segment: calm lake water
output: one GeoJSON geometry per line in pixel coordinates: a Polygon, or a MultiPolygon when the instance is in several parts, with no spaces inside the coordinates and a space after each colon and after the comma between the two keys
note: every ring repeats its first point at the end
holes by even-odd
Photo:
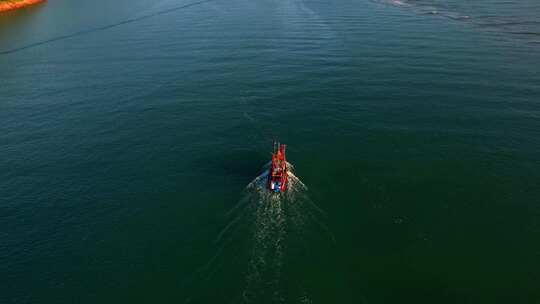
{"type": "Polygon", "coordinates": [[[540,3],[536,0],[509,1],[419,0],[207,0],[141,0],[95,1],[50,0],[46,4],[0,16],[0,303],[475,303],[540,303],[540,3]],[[290,199],[271,198],[249,185],[268,161],[274,138],[289,144],[288,157],[300,178],[290,199]]]}

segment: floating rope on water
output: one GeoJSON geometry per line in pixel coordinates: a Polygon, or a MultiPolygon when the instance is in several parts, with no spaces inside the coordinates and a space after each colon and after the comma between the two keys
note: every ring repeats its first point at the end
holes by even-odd
{"type": "Polygon", "coordinates": [[[187,4],[167,9],[144,15],[120,21],[115,23],[93,28],[82,30],[68,34],[54,37],[49,39],[36,42],[32,43],[8,50],[0,51],[0,55],[5,55],[25,50],[71,38],[77,37],[96,32],[103,31],[118,27],[124,25],[137,22],[159,16],[172,13],[180,10],[189,8],[195,6],[214,1],[215,0],[204,0],[202,1],[194,2],[187,4]]]}

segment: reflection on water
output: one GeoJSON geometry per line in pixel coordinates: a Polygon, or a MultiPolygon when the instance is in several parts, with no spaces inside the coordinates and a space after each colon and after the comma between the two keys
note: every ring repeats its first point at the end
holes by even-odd
{"type": "Polygon", "coordinates": [[[486,30],[504,33],[511,35],[516,38],[526,38],[529,42],[536,43],[540,42],[540,22],[537,15],[540,10],[540,2],[536,1],[486,1],[476,2],[452,0],[450,1],[428,0],[373,0],[376,2],[403,8],[408,9],[418,14],[439,16],[444,18],[471,23],[486,30]]]}

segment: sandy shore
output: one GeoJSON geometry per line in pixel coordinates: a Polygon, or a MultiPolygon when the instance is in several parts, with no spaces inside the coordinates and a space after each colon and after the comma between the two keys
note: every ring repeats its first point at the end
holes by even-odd
{"type": "Polygon", "coordinates": [[[44,0],[0,0],[0,12],[2,12],[17,9],[36,4],[46,1],[44,0]]]}

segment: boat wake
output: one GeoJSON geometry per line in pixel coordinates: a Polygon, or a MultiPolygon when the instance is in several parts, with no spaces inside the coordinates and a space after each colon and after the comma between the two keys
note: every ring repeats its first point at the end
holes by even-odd
{"type": "MultiPolygon", "coordinates": [[[[308,217],[321,212],[307,196],[307,188],[294,173],[294,169],[291,164],[287,163],[288,171],[288,186],[286,191],[281,194],[272,193],[265,187],[269,172],[267,168],[262,174],[256,178],[246,187],[245,196],[241,202],[249,209],[248,214],[253,218],[251,232],[251,241],[252,245],[246,279],[246,285],[242,296],[246,303],[257,303],[264,299],[270,300],[271,303],[282,303],[286,301],[283,292],[285,288],[282,277],[285,259],[285,252],[289,244],[288,233],[305,233],[308,217]]],[[[309,299],[304,292],[303,303],[310,303],[309,299]]]]}
{"type": "Polygon", "coordinates": [[[235,286],[235,292],[226,296],[234,303],[312,303],[305,281],[305,277],[300,275],[303,271],[298,268],[313,251],[313,244],[310,244],[311,235],[322,236],[327,240],[333,240],[333,236],[320,219],[325,214],[309,199],[307,186],[295,175],[293,166],[288,162],[288,189],[280,194],[273,193],[267,189],[267,180],[269,172],[269,164],[264,167],[262,173],[245,187],[242,198],[228,213],[228,221],[224,228],[218,235],[215,241],[220,249],[210,263],[216,264],[207,268],[209,274],[221,264],[231,268],[232,257],[242,261],[235,266],[235,270],[242,269],[237,282],[243,282],[242,286],[235,286]]]}

